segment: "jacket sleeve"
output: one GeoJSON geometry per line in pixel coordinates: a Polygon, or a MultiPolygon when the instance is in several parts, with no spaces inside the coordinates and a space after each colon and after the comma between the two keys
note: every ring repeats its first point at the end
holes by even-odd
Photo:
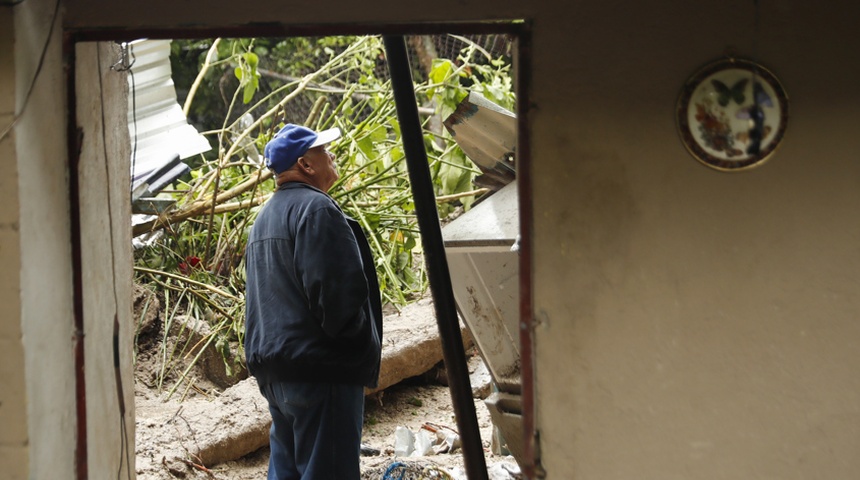
{"type": "Polygon", "coordinates": [[[334,337],[348,337],[362,330],[363,323],[369,321],[365,317],[363,306],[368,300],[368,286],[359,249],[352,230],[341,212],[334,208],[323,208],[307,215],[297,229],[295,257],[296,273],[305,293],[309,309],[327,335],[334,337]]]}

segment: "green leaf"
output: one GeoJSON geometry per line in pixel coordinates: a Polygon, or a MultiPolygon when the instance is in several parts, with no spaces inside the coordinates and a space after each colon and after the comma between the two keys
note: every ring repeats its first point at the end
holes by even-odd
{"type": "Polygon", "coordinates": [[[401,131],[399,121],[394,117],[388,118],[388,124],[393,131],[395,135],[394,141],[399,141],[401,135],[401,131]]]}
{"type": "Polygon", "coordinates": [[[454,72],[454,63],[447,59],[441,59],[437,58],[433,60],[431,70],[428,76],[431,82],[436,83],[441,83],[454,72]]]}
{"type": "Polygon", "coordinates": [[[253,82],[249,82],[245,84],[243,94],[243,102],[248,105],[253,98],[254,94],[256,90],[255,86],[253,82]]]}
{"type": "Polygon", "coordinates": [[[440,168],[439,176],[442,189],[441,194],[448,194],[454,192],[457,185],[459,183],[460,171],[448,164],[443,164],[440,168]]]}
{"type": "Polygon", "coordinates": [[[259,61],[259,57],[255,54],[251,52],[246,52],[243,56],[243,58],[250,68],[252,72],[255,72],[259,61]]]}
{"type": "Polygon", "coordinates": [[[403,149],[399,146],[395,146],[397,147],[392,148],[389,154],[391,159],[391,163],[398,162],[404,158],[405,156],[403,149]]]}
{"type": "Polygon", "coordinates": [[[497,86],[491,85],[487,85],[484,90],[484,94],[492,101],[497,104],[501,103],[501,101],[504,96],[504,92],[497,86]]]}
{"type": "Polygon", "coordinates": [[[364,157],[369,160],[369,159],[373,158],[374,149],[373,145],[373,141],[370,135],[366,135],[356,140],[356,144],[364,157]]]}
{"type": "Polygon", "coordinates": [[[387,139],[388,135],[386,130],[383,125],[378,125],[370,131],[370,135],[371,139],[375,142],[381,142],[387,139]]]}
{"type": "Polygon", "coordinates": [[[460,202],[463,206],[465,211],[468,211],[471,207],[475,200],[475,196],[471,196],[467,197],[460,198],[460,202]]]}
{"type": "MultiPolygon", "coordinates": [[[[429,83],[441,83],[445,82],[447,78],[451,76],[454,70],[454,65],[449,59],[433,59],[431,70],[428,75],[429,83]]],[[[433,87],[427,90],[427,95],[432,98],[436,93],[438,87],[433,87]]]]}
{"type": "Polygon", "coordinates": [[[373,230],[375,230],[379,227],[380,219],[380,215],[372,212],[367,212],[369,213],[365,213],[365,217],[368,223],[373,230]]]}

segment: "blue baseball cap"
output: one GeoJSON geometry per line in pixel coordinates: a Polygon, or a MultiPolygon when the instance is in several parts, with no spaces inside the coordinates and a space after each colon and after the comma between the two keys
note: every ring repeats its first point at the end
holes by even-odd
{"type": "Polygon", "coordinates": [[[287,170],[293,166],[309,149],[330,143],[341,137],[341,131],[337,127],[325,130],[318,133],[306,127],[287,123],[265,146],[264,155],[266,166],[271,169],[277,174],[287,170]]]}

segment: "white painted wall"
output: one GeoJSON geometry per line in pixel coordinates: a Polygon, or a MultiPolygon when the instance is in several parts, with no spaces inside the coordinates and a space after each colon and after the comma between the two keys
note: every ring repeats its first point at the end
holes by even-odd
{"type": "Polygon", "coordinates": [[[30,465],[26,478],[73,478],[75,434],[74,364],[72,354],[73,337],[70,232],[66,161],[65,85],[63,81],[61,51],[62,29],[58,18],[50,37],[55,2],[40,0],[25,2],[15,7],[15,41],[16,111],[20,118],[15,128],[16,156],[9,162],[17,165],[20,233],[20,282],[18,293],[22,307],[18,319],[22,326],[26,377],[28,456],[15,459],[20,464],[30,465]],[[43,67],[37,76],[38,64],[45,50],[43,67]],[[32,93],[25,106],[25,95],[32,84],[32,93]]]}

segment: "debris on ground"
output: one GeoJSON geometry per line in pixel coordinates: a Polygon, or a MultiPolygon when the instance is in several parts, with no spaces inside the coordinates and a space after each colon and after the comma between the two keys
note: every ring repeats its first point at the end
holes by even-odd
{"type": "MultiPolygon", "coordinates": [[[[163,309],[140,290],[140,300],[136,302],[136,313],[148,313],[146,326],[139,331],[135,369],[136,447],[136,473],[139,480],[182,478],[188,480],[254,480],[265,477],[268,461],[268,434],[270,419],[266,402],[260,393],[254,378],[235,379],[232,386],[222,387],[226,377],[213,377],[209,363],[188,369],[184,380],[177,389],[177,375],[186,373],[190,356],[175,356],[176,363],[165,369],[162,361],[166,352],[177,343],[199,344],[205,331],[193,329],[193,318],[169,327],[165,336],[163,321],[154,313],[163,309]],[[161,344],[166,336],[171,343],[161,344]]],[[[452,407],[432,303],[424,300],[406,307],[400,312],[389,312],[385,319],[385,345],[383,349],[383,370],[387,372],[385,383],[393,383],[367,397],[362,445],[362,479],[379,480],[393,462],[406,459],[454,473],[463,464],[462,451],[454,445],[456,420],[452,407]],[[418,445],[431,445],[427,457],[402,457],[394,453],[395,430],[399,425],[423,437],[418,445]],[[438,432],[444,432],[450,443],[440,444],[438,432]]],[[[492,453],[491,444],[493,426],[484,401],[492,385],[486,368],[474,345],[466,349],[474,400],[488,465],[511,458],[492,453]]],[[[465,480],[465,474],[451,477],[465,480]]]]}
{"type": "MultiPolygon", "coordinates": [[[[363,472],[361,479],[366,480],[468,480],[465,470],[459,466],[449,469],[424,460],[397,460],[371,471],[363,472]]],[[[522,480],[522,473],[515,462],[500,462],[488,466],[488,480],[522,480]]]]}
{"type": "Polygon", "coordinates": [[[401,457],[417,457],[454,452],[460,445],[460,440],[458,432],[452,428],[431,423],[424,423],[416,433],[404,426],[398,425],[395,430],[395,435],[394,454],[401,457]]]}

